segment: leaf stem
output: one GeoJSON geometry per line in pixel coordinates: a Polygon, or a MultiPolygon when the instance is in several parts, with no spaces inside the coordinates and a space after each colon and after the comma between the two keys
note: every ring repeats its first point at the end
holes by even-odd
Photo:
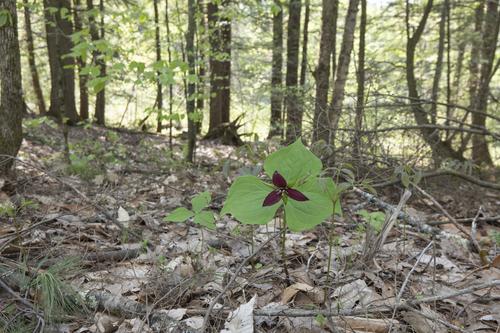
{"type": "Polygon", "coordinates": [[[288,270],[286,256],[286,235],[287,227],[286,218],[286,214],[287,213],[283,212],[281,238],[281,253],[283,264],[283,268],[285,273],[287,284],[290,285],[290,276],[288,270]]]}

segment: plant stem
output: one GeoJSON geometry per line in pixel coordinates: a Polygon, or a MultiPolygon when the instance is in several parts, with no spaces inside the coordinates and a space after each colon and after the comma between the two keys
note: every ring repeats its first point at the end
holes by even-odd
{"type": "Polygon", "coordinates": [[[328,242],[329,246],[328,262],[327,267],[327,272],[326,287],[324,290],[324,298],[326,304],[328,290],[330,286],[330,280],[331,264],[333,249],[333,226],[331,226],[329,234],[328,242]]]}
{"type": "Polygon", "coordinates": [[[290,285],[290,278],[287,266],[286,253],[285,242],[286,244],[286,234],[287,228],[286,219],[286,215],[284,212],[283,214],[282,223],[283,221],[281,236],[281,254],[283,263],[283,267],[288,285],[290,285]]]}

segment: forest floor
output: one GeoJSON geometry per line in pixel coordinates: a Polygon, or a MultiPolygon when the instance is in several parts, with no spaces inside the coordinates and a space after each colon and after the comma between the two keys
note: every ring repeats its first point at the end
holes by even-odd
{"type": "MultiPolygon", "coordinates": [[[[62,133],[57,127],[32,120],[26,124],[25,137],[16,165],[17,187],[0,193],[0,332],[39,332],[43,323],[45,332],[194,332],[202,327],[207,311],[210,318],[205,324],[206,331],[252,332],[500,332],[500,191],[486,188],[446,175],[421,180],[420,186],[429,196],[415,190],[403,210],[411,219],[432,228],[432,233],[399,220],[390,231],[384,245],[366,265],[362,261],[366,240],[366,218],[357,213],[361,209],[381,212],[381,207],[356,191],[349,190],[342,197],[343,215],[304,233],[286,233],[285,248],[289,277],[284,273],[277,220],[265,226],[242,225],[228,216],[217,217],[215,232],[190,223],[166,223],[163,217],[179,206],[190,208],[190,199],[199,192],[209,191],[213,198],[209,208],[217,213],[221,209],[228,187],[238,174],[251,171],[278,145],[263,143],[234,148],[201,141],[198,146],[195,165],[189,167],[181,161],[183,146],[175,139],[173,157],[166,136],[108,130],[95,127],[72,127],[69,134],[71,168],[64,161],[62,133]],[[473,250],[472,238],[481,251],[473,250]],[[330,242],[333,254],[329,264],[330,242]]],[[[404,190],[400,183],[379,189],[374,197],[396,207],[404,190]]]]}

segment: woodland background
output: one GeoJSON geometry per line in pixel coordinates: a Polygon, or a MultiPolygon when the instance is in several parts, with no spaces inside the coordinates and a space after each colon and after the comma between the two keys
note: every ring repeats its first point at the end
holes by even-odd
{"type": "Polygon", "coordinates": [[[498,0],[57,0],[0,0],[0,332],[135,332],[162,331],[167,323],[179,331],[229,329],[233,311],[244,304],[256,331],[412,331],[417,332],[498,330],[500,215],[500,84],[498,48],[500,13],[498,0]],[[284,249],[292,277],[283,271],[277,254],[282,245],[269,239],[279,230],[279,223],[256,227],[240,224],[227,216],[217,218],[215,231],[204,230],[190,221],[184,224],[165,223],[164,217],[178,206],[188,206],[197,193],[211,192],[210,211],[220,212],[230,184],[238,175],[261,174],[264,157],[299,138],[323,161],[324,172],[344,190],[341,200],[344,213],[305,233],[285,233],[284,249]],[[387,243],[374,246],[372,228],[400,219],[386,231],[387,243]],[[223,308],[211,311],[217,300],[223,308]],[[87,301],[90,294],[98,304],[87,301]]]}

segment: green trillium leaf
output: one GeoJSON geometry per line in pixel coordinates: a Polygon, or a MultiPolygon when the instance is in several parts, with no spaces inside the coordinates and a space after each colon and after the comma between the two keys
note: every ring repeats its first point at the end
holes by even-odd
{"type": "Polygon", "coordinates": [[[208,206],[211,201],[211,194],[207,191],[200,193],[194,197],[191,201],[192,205],[192,208],[195,213],[199,213],[203,209],[208,206]]]}
{"type": "Polygon", "coordinates": [[[289,186],[294,187],[297,181],[310,176],[316,176],[322,171],[322,161],[304,146],[300,138],[292,144],[273,153],[267,157],[264,163],[264,169],[267,175],[272,178],[274,172],[277,171],[285,178],[289,186]]]}
{"type": "Polygon", "coordinates": [[[194,214],[193,212],[183,207],[179,207],[172,212],[164,218],[165,221],[172,222],[183,222],[193,216],[194,214]]]}
{"type": "Polygon", "coordinates": [[[332,178],[319,178],[318,181],[320,185],[322,190],[326,192],[330,198],[330,199],[335,205],[333,213],[336,214],[340,216],[342,216],[342,210],[340,200],[340,193],[342,192],[342,188],[337,186],[334,182],[332,178]]]}
{"type": "Polygon", "coordinates": [[[263,206],[264,199],[273,189],[273,187],[263,182],[258,178],[254,176],[241,176],[234,181],[229,190],[229,192],[220,215],[230,214],[239,221],[246,224],[265,224],[272,220],[276,212],[281,205],[282,201],[270,206],[263,206]]]}
{"type": "Polygon", "coordinates": [[[209,211],[203,211],[199,213],[197,213],[194,217],[194,222],[209,229],[213,230],[217,227],[216,226],[214,222],[215,221],[213,213],[209,211]]]}
{"type": "Polygon", "coordinates": [[[291,231],[296,232],[302,231],[307,229],[311,229],[315,226],[321,223],[333,213],[333,203],[327,191],[324,191],[317,177],[309,177],[306,182],[296,187],[296,189],[302,192],[310,200],[304,201],[287,200],[285,207],[286,222],[291,231]]]}

